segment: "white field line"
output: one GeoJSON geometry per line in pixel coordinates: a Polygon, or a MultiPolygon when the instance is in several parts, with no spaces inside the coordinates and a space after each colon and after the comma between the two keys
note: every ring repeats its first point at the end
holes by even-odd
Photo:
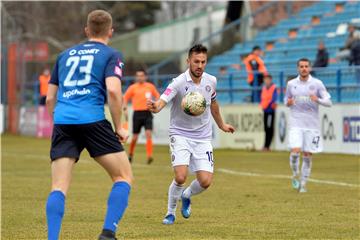
{"type": "MultiPolygon", "coordinates": [[[[220,168],[216,170],[219,172],[221,172],[227,174],[242,176],[257,177],[271,178],[282,179],[291,179],[291,176],[285,175],[264,174],[248,172],[244,172],[231,170],[222,168],[220,168]]],[[[360,185],[356,184],[352,184],[343,182],[340,182],[328,180],[322,180],[309,178],[308,181],[311,182],[322,184],[334,185],[348,187],[360,188],[360,185]]]]}
{"type": "MultiPolygon", "coordinates": [[[[218,172],[233,175],[243,176],[256,177],[274,178],[279,179],[291,179],[291,176],[286,175],[270,174],[265,174],[250,172],[235,171],[233,170],[223,168],[219,168],[215,170],[218,172]]],[[[46,159],[50,161],[49,155],[35,154],[25,154],[9,152],[3,152],[1,157],[8,156],[13,156],[11,157],[17,156],[21,158],[29,158],[42,160],[46,159]]],[[[348,183],[329,180],[322,180],[309,178],[308,181],[320,184],[336,185],[337,186],[349,187],[360,188],[360,185],[348,183]]],[[[82,158],[81,157],[80,162],[86,163],[95,162],[94,160],[86,158],[82,158]]],[[[139,167],[146,167],[149,165],[137,163],[132,166],[139,167]]],[[[153,165],[151,167],[165,168],[169,168],[171,167],[165,166],[159,166],[153,165]]]]}

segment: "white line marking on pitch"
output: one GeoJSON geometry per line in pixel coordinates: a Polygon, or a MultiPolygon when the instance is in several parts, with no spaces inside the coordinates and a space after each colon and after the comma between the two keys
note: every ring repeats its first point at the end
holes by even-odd
{"type": "MultiPolygon", "coordinates": [[[[242,176],[259,177],[264,177],[282,179],[291,179],[291,176],[286,175],[268,174],[264,174],[248,172],[244,172],[231,170],[222,168],[217,168],[219,169],[215,169],[215,171],[220,172],[227,174],[242,176]]],[[[356,184],[352,184],[343,182],[332,181],[328,180],[321,180],[309,178],[308,181],[311,182],[322,184],[334,185],[338,186],[351,187],[360,188],[360,185],[356,184]]],[[[40,160],[47,159],[51,160],[48,156],[39,154],[22,154],[10,152],[3,152],[3,155],[12,156],[18,156],[22,158],[29,158],[42,159],[40,160]]],[[[87,163],[93,162],[93,159],[83,158],[80,162],[87,163]]],[[[138,164],[133,164],[133,166],[140,167],[145,167],[150,166],[145,164],[137,163],[138,164]]],[[[168,168],[170,167],[160,166],[155,166],[158,167],[164,168],[168,168]]],[[[155,167],[153,164],[151,167],[155,167]]]]}
{"type": "MultiPolygon", "coordinates": [[[[221,168],[220,168],[216,170],[216,171],[228,174],[243,176],[258,177],[276,178],[279,179],[291,179],[291,176],[285,175],[264,174],[247,172],[243,172],[237,171],[221,168]]],[[[352,184],[343,182],[331,181],[325,180],[321,180],[309,178],[308,181],[311,182],[322,184],[336,185],[339,186],[352,187],[359,188],[360,186],[360,185],[356,184],[352,184]]]]}

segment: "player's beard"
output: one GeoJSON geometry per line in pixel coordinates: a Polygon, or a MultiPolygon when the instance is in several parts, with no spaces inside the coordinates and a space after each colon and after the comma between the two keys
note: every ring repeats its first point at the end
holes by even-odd
{"type": "Polygon", "coordinates": [[[192,71],[191,69],[191,74],[196,77],[199,78],[202,76],[203,72],[203,70],[199,69],[196,70],[198,71],[192,71]]]}
{"type": "Polygon", "coordinates": [[[300,76],[305,79],[306,78],[308,78],[310,74],[310,72],[300,72],[300,76]]]}

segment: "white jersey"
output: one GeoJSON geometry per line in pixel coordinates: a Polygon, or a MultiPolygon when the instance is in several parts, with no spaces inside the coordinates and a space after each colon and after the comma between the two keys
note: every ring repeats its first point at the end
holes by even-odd
{"type": "Polygon", "coordinates": [[[175,78],[173,80],[169,85],[160,98],[167,103],[172,101],[170,119],[169,136],[177,135],[196,140],[205,140],[207,141],[212,139],[212,126],[210,106],[211,102],[216,99],[216,77],[213,76],[204,72],[202,75],[201,81],[199,85],[195,84],[192,79],[188,70],[175,78]],[[204,113],[199,116],[191,116],[186,114],[181,107],[181,102],[183,98],[187,93],[196,91],[199,92],[205,97],[206,103],[206,108],[204,113]]]}
{"type": "Polygon", "coordinates": [[[321,100],[326,101],[330,101],[330,96],[321,80],[314,78],[310,74],[307,81],[301,81],[299,76],[296,78],[288,82],[285,97],[285,104],[288,98],[294,98],[295,104],[290,107],[290,127],[296,128],[309,129],[319,129],[319,103],[314,102],[310,99],[310,95],[315,95],[321,100]]]}

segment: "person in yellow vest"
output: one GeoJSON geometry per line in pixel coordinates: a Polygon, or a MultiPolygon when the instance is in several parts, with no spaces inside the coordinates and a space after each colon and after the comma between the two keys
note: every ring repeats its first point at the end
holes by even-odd
{"type": "Polygon", "coordinates": [[[263,150],[265,151],[269,151],[270,150],[270,146],[273,138],[274,128],[276,106],[276,103],[278,95],[276,86],[272,81],[272,76],[270,75],[265,75],[264,78],[264,86],[262,87],[261,96],[261,100],[260,105],[263,110],[264,116],[265,141],[263,150]]]}
{"type": "Polygon", "coordinates": [[[45,68],[42,73],[39,77],[39,82],[40,90],[39,88],[40,97],[39,104],[41,105],[45,105],[46,101],[46,97],[48,89],[48,83],[51,77],[50,72],[51,71],[47,68],[45,68]]]}
{"type": "Polygon", "coordinates": [[[254,46],[251,53],[243,60],[244,64],[246,68],[247,74],[247,83],[254,88],[258,88],[252,90],[251,101],[254,102],[259,102],[260,98],[261,91],[260,87],[263,83],[263,77],[267,74],[267,70],[263,60],[262,59],[263,52],[259,46],[254,46]]]}

